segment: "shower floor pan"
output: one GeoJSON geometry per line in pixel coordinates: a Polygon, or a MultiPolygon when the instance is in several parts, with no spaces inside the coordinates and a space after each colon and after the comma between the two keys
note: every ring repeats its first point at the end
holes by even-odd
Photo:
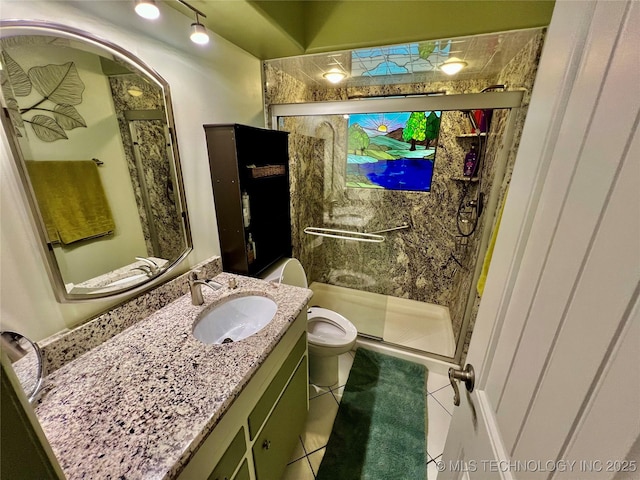
{"type": "Polygon", "coordinates": [[[309,287],[314,293],[309,305],[331,309],[341,314],[354,324],[360,334],[381,338],[386,342],[422,351],[449,357],[453,357],[455,350],[454,338],[449,311],[447,307],[411,300],[346,288],[317,282],[313,282],[309,287]]]}

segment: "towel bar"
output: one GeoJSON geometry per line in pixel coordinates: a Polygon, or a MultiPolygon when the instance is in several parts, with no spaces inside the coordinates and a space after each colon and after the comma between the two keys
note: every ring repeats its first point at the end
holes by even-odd
{"type": "Polygon", "coordinates": [[[393,227],[376,231],[372,232],[366,232],[364,233],[372,234],[376,234],[383,233],[411,228],[410,227],[407,223],[403,223],[405,224],[395,227],[393,227]]]}
{"type": "Polygon", "coordinates": [[[332,229],[316,227],[305,227],[304,233],[317,236],[364,242],[376,243],[380,243],[385,240],[383,236],[370,233],[365,233],[353,231],[332,229]]]}

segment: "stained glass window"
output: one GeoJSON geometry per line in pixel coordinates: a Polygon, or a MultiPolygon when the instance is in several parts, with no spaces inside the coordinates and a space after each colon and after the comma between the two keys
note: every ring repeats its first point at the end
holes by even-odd
{"type": "Polygon", "coordinates": [[[441,111],[350,114],[348,124],[348,143],[346,177],[346,186],[354,188],[380,188],[392,190],[430,191],[436,152],[437,141],[440,127],[441,111]]]}
{"type": "Polygon", "coordinates": [[[443,62],[449,57],[451,46],[451,41],[429,41],[396,46],[359,49],[351,52],[351,77],[362,76],[366,77],[395,75],[434,71],[443,62]]]}

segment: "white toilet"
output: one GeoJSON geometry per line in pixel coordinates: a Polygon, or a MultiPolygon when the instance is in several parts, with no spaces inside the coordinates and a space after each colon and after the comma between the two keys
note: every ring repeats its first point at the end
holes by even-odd
{"type": "MultiPolygon", "coordinates": [[[[318,307],[310,307],[308,311],[308,334],[310,383],[320,386],[332,386],[338,382],[338,356],[352,349],[356,341],[357,331],[354,325],[343,316],[331,310],[318,307]]],[[[306,288],[308,285],[304,269],[297,259],[289,258],[280,261],[263,276],[264,280],[276,282],[306,288]]]]}

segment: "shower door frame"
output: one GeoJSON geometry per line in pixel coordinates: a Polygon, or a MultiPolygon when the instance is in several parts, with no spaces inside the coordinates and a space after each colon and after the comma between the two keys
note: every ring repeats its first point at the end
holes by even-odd
{"type": "MultiPolygon", "coordinates": [[[[381,98],[284,104],[270,104],[269,109],[270,128],[278,130],[280,117],[291,117],[340,115],[366,113],[391,113],[401,111],[451,111],[493,109],[504,109],[510,111],[505,130],[503,146],[499,151],[496,161],[497,165],[496,176],[504,176],[505,169],[513,139],[516,115],[522,105],[525,90],[515,90],[504,92],[489,92],[470,94],[409,95],[401,98],[381,98]]],[[[478,249],[479,255],[475,263],[472,287],[468,293],[464,314],[453,357],[444,356],[440,354],[418,350],[400,345],[392,344],[406,350],[425,355],[438,360],[460,364],[469,327],[472,312],[476,298],[473,287],[477,283],[483,265],[479,260],[486,251],[491,236],[492,228],[485,228],[478,249]]],[[[501,182],[494,182],[484,212],[490,212],[493,220],[497,205],[501,182]]]]}
{"type": "Polygon", "coordinates": [[[271,122],[271,128],[277,130],[278,117],[357,114],[364,113],[388,113],[406,111],[448,111],[486,109],[513,109],[521,106],[524,93],[521,89],[504,92],[489,92],[472,94],[432,95],[409,95],[402,98],[377,98],[353,100],[316,102],[285,104],[273,104],[269,105],[271,122]]]}

